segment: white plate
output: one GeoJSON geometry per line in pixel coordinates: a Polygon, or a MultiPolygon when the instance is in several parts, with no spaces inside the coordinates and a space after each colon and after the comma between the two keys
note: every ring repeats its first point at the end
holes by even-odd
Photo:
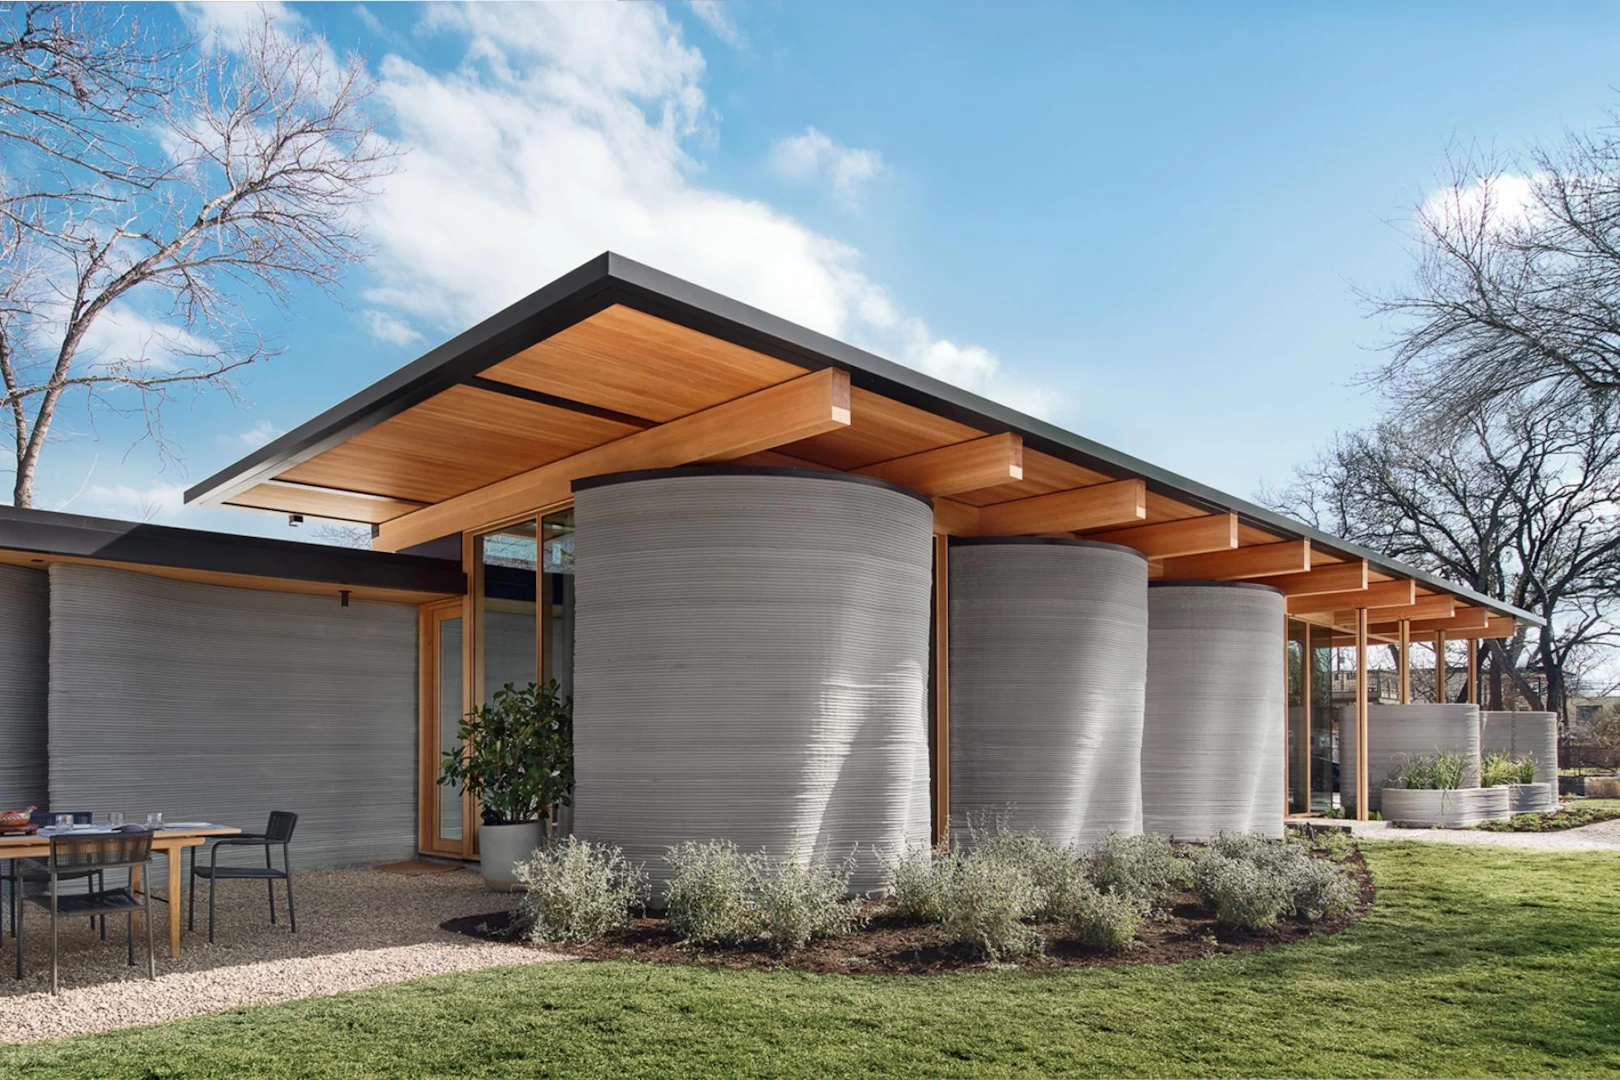
{"type": "Polygon", "coordinates": [[[165,821],[159,828],[166,830],[208,829],[220,827],[213,823],[189,821],[183,822],[173,822],[165,821]]]}

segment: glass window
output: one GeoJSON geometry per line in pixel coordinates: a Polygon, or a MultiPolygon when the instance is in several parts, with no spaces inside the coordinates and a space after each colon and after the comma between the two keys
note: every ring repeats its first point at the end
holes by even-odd
{"type": "Polygon", "coordinates": [[[477,538],[483,585],[482,589],[480,649],[483,701],[490,702],[495,692],[508,683],[521,688],[536,680],[536,610],[538,555],[536,522],[531,519],[477,538]]]}

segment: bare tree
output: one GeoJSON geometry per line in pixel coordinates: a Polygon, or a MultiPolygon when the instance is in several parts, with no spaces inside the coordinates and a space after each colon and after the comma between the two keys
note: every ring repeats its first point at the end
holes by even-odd
{"type": "Polygon", "coordinates": [[[162,406],[177,390],[231,389],[230,374],[271,354],[246,315],[250,295],[285,306],[303,284],[332,289],[345,268],[365,253],[353,211],[391,167],[391,150],[375,134],[365,103],[372,88],[362,60],[334,58],[322,41],[285,32],[267,15],[233,42],[208,47],[153,37],[116,9],[35,4],[0,6],[0,146],[8,147],[0,187],[0,403],[11,416],[16,467],[13,502],[31,506],[39,463],[63,402],[78,394],[88,406],[139,417],[161,453],[170,453],[162,428],[162,406]]]}
{"type": "Polygon", "coordinates": [[[1370,376],[1371,382],[1388,384],[1405,417],[1458,423],[1475,413],[1534,391],[1580,408],[1579,398],[1620,392],[1620,114],[1611,114],[1611,125],[1590,134],[1572,134],[1555,147],[1508,158],[1471,154],[1455,162],[1442,192],[1419,205],[1415,211],[1416,266],[1411,286],[1388,294],[1367,296],[1373,311],[1397,324],[1387,362],[1370,376]]]}
{"type": "Polygon", "coordinates": [[[1475,414],[1458,430],[1415,429],[1395,422],[1342,436],[1317,460],[1299,469],[1290,488],[1262,496],[1273,506],[1495,598],[1538,613],[1548,620],[1546,628],[1521,632],[1510,643],[1490,642],[1492,703],[1501,703],[1504,677],[1532,707],[1562,711],[1570,675],[1591,665],[1591,651],[1620,642],[1620,420],[1613,408],[1573,408],[1538,395],[1520,397],[1488,414],[1475,414]],[[1524,673],[1526,663],[1541,668],[1546,678],[1545,695],[1524,673]]]}

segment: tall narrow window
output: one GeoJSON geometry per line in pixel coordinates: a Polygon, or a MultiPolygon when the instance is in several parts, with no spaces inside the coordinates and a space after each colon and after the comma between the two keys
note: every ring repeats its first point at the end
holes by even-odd
{"type": "Polygon", "coordinates": [[[477,538],[482,580],[481,630],[479,645],[482,701],[489,703],[496,692],[508,683],[521,688],[537,680],[536,657],[538,561],[536,522],[530,519],[477,538]]]}

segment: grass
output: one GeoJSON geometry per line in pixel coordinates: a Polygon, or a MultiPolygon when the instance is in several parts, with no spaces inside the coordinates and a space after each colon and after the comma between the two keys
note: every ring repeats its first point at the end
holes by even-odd
{"type": "Polygon", "coordinates": [[[47,1044],[0,1048],[0,1075],[11,1077],[643,1076],[648,1075],[802,1076],[1257,1075],[1324,1076],[1620,1075],[1620,853],[1526,854],[1498,848],[1386,842],[1364,848],[1380,894],[1374,911],[1343,933],[1263,952],[1221,956],[1179,965],[881,978],[736,971],[617,962],[544,965],[442,977],[363,992],[47,1044]]]}
{"type": "Polygon", "coordinates": [[[1570,803],[1553,812],[1522,814],[1505,821],[1486,822],[1473,827],[1480,830],[1499,832],[1541,832],[1558,831],[1620,818],[1620,800],[1589,799],[1570,803]]]}

